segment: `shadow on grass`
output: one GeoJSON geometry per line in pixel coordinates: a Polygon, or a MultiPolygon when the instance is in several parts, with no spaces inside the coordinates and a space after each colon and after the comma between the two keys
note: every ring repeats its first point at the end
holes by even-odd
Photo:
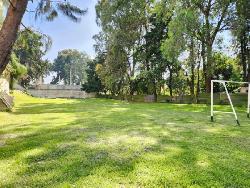
{"type": "Polygon", "coordinates": [[[14,113],[15,115],[30,114],[63,113],[72,115],[75,119],[60,126],[48,125],[48,121],[57,122],[56,117],[46,117],[46,121],[35,123],[26,123],[25,127],[8,124],[12,132],[16,137],[7,140],[5,145],[0,148],[0,160],[16,160],[20,162],[19,167],[14,174],[18,177],[11,181],[0,184],[4,187],[39,187],[67,185],[89,186],[102,178],[113,186],[117,185],[151,187],[180,187],[195,186],[209,187],[213,186],[224,187],[244,187],[249,185],[248,174],[249,170],[248,152],[249,140],[247,136],[250,130],[245,127],[237,129],[226,124],[231,120],[225,119],[226,125],[213,128],[211,124],[203,123],[205,118],[207,118],[206,107],[199,107],[195,108],[187,106],[158,104],[130,104],[113,101],[92,100],[88,101],[77,100],[73,102],[58,104],[26,104],[19,107],[14,113]]]}

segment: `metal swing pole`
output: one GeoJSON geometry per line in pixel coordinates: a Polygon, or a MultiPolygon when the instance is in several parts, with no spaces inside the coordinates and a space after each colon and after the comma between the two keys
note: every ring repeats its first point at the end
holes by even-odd
{"type": "Polygon", "coordinates": [[[232,103],[232,101],[228,92],[225,82],[222,82],[226,92],[228,98],[232,109],[235,116],[236,121],[239,126],[241,124],[239,123],[238,118],[236,112],[232,103]]]}
{"type": "Polygon", "coordinates": [[[211,79],[211,122],[213,122],[214,121],[213,116],[213,82],[211,79]]]}
{"type": "Polygon", "coordinates": [[[248,83],[248,100],[247,113],[247,117],[250,118],[250,83],[248,83]]]}

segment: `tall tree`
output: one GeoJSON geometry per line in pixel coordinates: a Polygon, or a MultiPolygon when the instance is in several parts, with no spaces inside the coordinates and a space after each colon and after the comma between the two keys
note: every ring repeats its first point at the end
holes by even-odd
{"type": "Polygon", "coordinates": [[[93,61],[89,61],[88,63],[88,67],[86,71],[87,75],[87,81],[82,86],[82,90],[88,92],[88,93],[95,92],[99,93],[104,91],[104,87],[96,71],[96,67],[99,63],[99,65],[103,64],[104,59],[102,58],[104,57],[98,56],[100,57],[96,57],[93,61]]]}
{"type": "Polygon", "coordinates": [[[22,79],[21,83],[24,87],[25,86],[29,85],[31,81],[35,81],[39,79],[47,74],[49,70],[50,64],[48,61],[43,59],[44,56],[50,48],[52,43],[52,40],[46,35],[33,31],[29,28],[23,30],[19,32],[18,37],[15,43],[13,48],[13,52],[19,60],[21,64],[25,66],[27,69],[28,73],[26,77],[22,79]]]}
{"type": "Polygon", "coordinates": [[[235,19],[232,20],[232,28],[231,28],[234,38],[235,38],[236,46],[239,50],[238,54],[240,58],[240,63],[243,69],[243,80],[245,81],[249,81],[250,83],[250,47],[249,49],[250,41],[250,27],[249,22],[250,24],[250,19],[249,12],[250,2],[246,0],[237,0],[236,3],[235,19]]]}
{"type": "MultiPolygon", "coordinates": [[[[4,21],[2,27],[0,31],[0,75],[4,71],[9,61],[12,48],[17,37],[18,30],[22,20],[24,14],[27,8],[28,0],[9,0],[9,7],[4,21]]],[[[48,21],[51,21],[58,16],[58,12],[60,12],[68,17],[72,20],[78,22],[79,20],[79,16],[86,14],[86,10],[82,10],[79,8],[70,4],[70,3],[66,1],[59,2],[61,1],[43,0],[38,1],[33,3],[37,3],[36,16],[45,16],[48,21]]]]}
{"type": "Polygon", "coordinates": [[[213,45],[219,32],[228,29],[229,25],[230,25],[230,21],[232,18],[232,12],[234,4],[233,5],[232,0],[220,0],[222,1],[214,0],[192,0],[191,2],[191,6],[193,6],[199,11],[200,15],[200,19],[201,23],[197,26],[200,26],[197,32],[198,39],[202,42],[205,52],[204,54],[203,52],[203,60],[205,75],[205,82],[206,92],[210,92],[211,86],[211,80],[213,76],[213,71],[214,67],[213,60],[213,45]]]}
{"type": "Polygon", "coordinates": [[[132,93],[131,87],[135,74],[136,62],[134,58],[134,54],[137,46],[139,44],[143,34],[143,27],[146,23],[145,14],[145,8],[147,8],[147,4],[146,0],[134,0],[132,4],[124,0],[112,0],[110,1],[98,1],[96,6],[97,18],[97,23],[102,27],[102,33],[95,38],[100,39],[106,41],[101,43],[99,39],[99,44],[104,44],[104,49],[106,52],[106,59],[104,63],[99,70],[102,79],[107,81],[104,82],[109,84],[109,88],[112,88],[116,90],[115,92],[122,93],[132,93]],[[104,75],[107,76],[106,80],[104,75]]]}
{"type": "Polygon", "coordinates": [[[158,13],[151,13],[148,20],[148,25],[151,29],[145,33],[143,37],[145,42],[139,47],[138,52],[137,52],[140,58],[142,66],[140,66],[140,73],[137,77],[143,78],[145,84],[147,88],[146,94],[152,94],[156,97],[154,97],[155,101],[157,101],[157,87],[159,91],[160,89],[160,85],[159,85],[163,79],[163,74],[167,68],[168,60],[162,55],[161,50],[161,45],[162,41],[166,38],[167,34],[167,30],[166,28],[170,18],[166,21],[162,20],[162,14],[158,13]]]}
{"type": "Polygon", "coordinates": [[[72,85],[80,85],[86,82],[86,74],[87,64],[90,60],[90,59],[86,53],[80,52],[76,50],[66,49],[68,50],[63,50],[59,52],[57,58],[55,59],[51,69],[51,71],[55,71],[56,75],[52,81],[53,85],[58,83],[62,80],[65,84],[72,85]]]}
{"type": "MultiPolygon", "coordinates": [[[[202,45],[203,66],[204,72],[206,92],[210,92],[210,86],[214,68],[213,59],[212,52],[213,54],[213,46],[215,42],[217,35],[224,30],[229,29],[230,21],[232,18],[232,13],[234,9],[233,1],[229,0],[224,0],[220,1],[216,0],[181,0],[179,1],[169,1],[168,6],[171,7],[175,17],[174,21],[179,21],[179,25],[176,25],[177,28],[174,31],[173,38],[180,36],[184,39],[179,38],[180,40],[175,41],[175,43],[179,42],[182,43],[181,46],[188,44],[190,55],[190,61],[194,62],[194,44],[194,40],[199,40],[202,45]]],[[[192,85],[194,85],[194,79],[192,75],[192,85]]],[[[193,66],[193,64],[190,65],[193,66]]]]}
{"type": "MultiPolygon", "coordinates": [[[[174,12],[171,20],[169,26],[169,36],[163,43],[162,48],[163,54],[165,54],[168,58],[172,60],[172,65],[174,62],[178,62],[177,59],[182,53],[187,52],[189,54],[187,66],[188,70],[191,74],[190,77],[191,79],[189,83],[190,87],[190,92],[193,98],[195,97],[195,71],[197,52],[197,47],[198,42],[195,36],[197,31],[198,19],[199,16],[197,11],[188,3],[182,3],[184,4],[174,2],[171,7],[174,12]]],[[[170,71],[170,77],[172,76],[171,69],[170,71]]]]}

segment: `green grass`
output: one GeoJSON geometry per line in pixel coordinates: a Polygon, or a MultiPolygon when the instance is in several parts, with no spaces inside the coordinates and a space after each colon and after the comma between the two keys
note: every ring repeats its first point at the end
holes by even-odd
{"type": "MultiPolygon", "coordinates": [[[[215,123],[209,123],[209,107],[205,105],[183,105],[160,103],[156,104],[128,103],[114,100],[96,99],[80,100],[68,99],[42,99],[34,98],[15,92],[15,98],[16,104],[13,112],[0,112],[0,187],[131,187],[240,187],[250,187],[250,120],[246,118],[243,108],[238,108],[241,126],[236,126],[232,114],[216,114],[215,123]]],[[[216,106],[217,109],[228,111],[231,109],[227,106],[216,106]]]]}

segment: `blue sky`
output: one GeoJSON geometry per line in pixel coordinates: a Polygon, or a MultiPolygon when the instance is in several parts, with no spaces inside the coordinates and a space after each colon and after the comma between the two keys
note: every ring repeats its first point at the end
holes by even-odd
{"type": "MultiPolygon", "coordinates": [[[[76,49],[80,51],[84,51],[92,57],[96,56],[93,48],[94,40],[92,39],[93,35],[97,34],[100,30],[97,25],[95,19],[96,21],[95,6],[97,0],[71,0],[72,4],[77,6],[83,9],[87,8],[88,10],[87,14],[82,17],[81,23],[75,23],[70,20],[64,16],[60,16],[53,21],[54,22],[49,22],[45,20],[39,18],[35,21],[34,13],[30,12],[26,12],[23,19],[23,23],[27,26],[34,28],[36,30],[40,31],[45,34],[49,35],[52,39],[53,43],[52,47],[45,57],[52,61],[56,58],[58,51],[65,49],[76,49]]],[[[28,10],[34,10],[37,4],[29,1],[28,10]]]]}
{"type": "MultiPolygon", "coordinates": [[[[42,19],[35,20],[34,13],[26,12],[24,17],[23,22],[26,26],[29,26],[43,33],[48,35],[52,38],[53,42],[52,47],[45,57],[49,59],[51,62],[56,58],[57,54],[60,50],[67,49],[76,49],[80,51],[85,51],[92,59],[95,55],[94,48],[93,49],[94,40],[92,39],[93,35],[97,34],[100,30],[96,23],[95,5],[97,2],[97,0],[71,0],[70,2],[75,5],[83,9],[89,9],[86,15],[82,17],[81,23],[75,23],[70,20],[64,16],[60,16],[52,22],[47,21],[42,19]]],[[[224,38],[223,51],[229,55],[233,56],[232,52],[232,48],[231,37],[230,32],[224,32],[219,34],[219,36],[224,38]]],[[[38,3],[33,3],[29,0],[28,10],[34,10],[38,3]]]]}

